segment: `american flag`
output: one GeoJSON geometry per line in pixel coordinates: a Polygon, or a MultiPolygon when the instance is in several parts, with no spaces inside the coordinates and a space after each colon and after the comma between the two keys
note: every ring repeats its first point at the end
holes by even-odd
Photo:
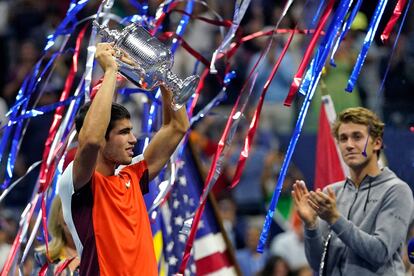
{"type": "MultiPolygon", "coordinates": [[[[177,180],[166,204],[162,207],[163,221],[163,227],[164,251],[165,261],[168,266],[168,275],[173,275],[177,273],[181,262],[187,237],[186,235],[182,233],[184,222],[191,218],[197,208],[203,182],[197,166],[189,149],[187,149],[184,154],[183,162],[179,167],[177,175],[177,180]]],[[[191,257],[184,275],[237,275],[235,263],[224,234],[221,230],[220,223],[213,208],[211,200],[207,204],[201,219],[194,244],[191,257]]]]}

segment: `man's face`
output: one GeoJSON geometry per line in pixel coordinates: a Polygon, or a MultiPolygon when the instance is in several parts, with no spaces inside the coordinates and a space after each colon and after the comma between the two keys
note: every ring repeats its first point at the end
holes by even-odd
{"type": "Polygon", "coordinates": [[[130,119],[123,119],[115,121],[114,128],[110,131],[108,139],[106,141],[102,151],[103,157],[108,160],[115,163],[117,165],[127,165],[131,163],[134,154],[133,151],[134,145],[136,144],[137,140],[132,131],[132,125],[130,119]]]}
{"type": "Polygon", "coordinates": [[[342,157],[345,163],[352,169],[364,168],[371,162],[376,162],[376,152],[380,150],[382,145],[382,139],[378,138],[374,139],[368,135],[368,127],[364,125],[360,124],[350,123],[342,123],[338,130],[338,142],[342,157]],[[366,156],[363,155],[364,149],[366,150],[366,156]]]}

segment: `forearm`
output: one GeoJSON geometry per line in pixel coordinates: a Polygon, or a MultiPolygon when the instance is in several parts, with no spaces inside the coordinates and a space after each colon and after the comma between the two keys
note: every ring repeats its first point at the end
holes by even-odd
{"type": "Polygon", "coordinates": [[[304,231],[304,235],[305,253],[309,264],[313,270],[318,271],[321,259],[323,252],[323,239],[321,233],[321,231],[317,228],[313,229],[309,229],[305,228],[304,231]]]}
{"type": "Polygon", "coordinates": [[[391,249],[387,248],[385,241],[384,236],[380,235],[371,235],[363,231],[357,227],[351,222],[347,220],[342,216],[330,227],[338,236],[342,241],[345,244],[356,254],[371,264],[377,266],[379,266],[385,262],[387,262],[391,257],[393,253],[391,249]]]}
{"type": "Polygon", "coordinates": [[[162,99],[163,103],[163,126],[169,126],[173,128],[178,132],[185,133],[188,129],[190,127],[188,118],[185,106],[176,111],[174,111],[171,104],[172,98],[172,92],[166,89],[165,87],[161,86],[162,99]]]}
{"type": "Polygon", "coordinates": [[[83,137],[93,141],[99,141],[104,139],[105,135],[110,119],[111,109],[113,98],[115,92],[116,80],[116,76],[117,72],[114,68],[110,68],[105,71],[103,81],[91,104],[91,105],[87,114],[81,132],[83,137]]]}
{"type": "Polygon", "coordinates": [[[154,178],[164,166],[176,149],[189,127],[189,123],[185,108],[184,107],[176,111],[173,110],[171,104],[171,92],[161,86],[163,101],[163,125],[153,138],[144,153],[144,157],[148,165],[149,175],[150,179],[154,178]]]}
{"type": "Polygon", "coordinates": [[[387,195],[382,199],[381,206],[378,213],[366,214],[367,217],[371,216],[375,216],[374,228],[371,232],[366,232],[355,225],[352,221],[348,221],[345,217],[341,216],[336,223],[330,227],[344,243],[356,254],[373,265],[379,266],[390,260],[404,241],[410,224],[412,220],[414,207],[412,193],[408,185],[396,183],[387,191],[387,195]]]}

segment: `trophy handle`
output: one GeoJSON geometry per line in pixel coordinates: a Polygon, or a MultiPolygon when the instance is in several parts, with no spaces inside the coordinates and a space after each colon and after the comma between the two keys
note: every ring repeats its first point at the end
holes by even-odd
{"type": "Polygon", "coordinates": [[[171,90],[173,94],[172,101],[172,108],[176,111],[182,107],[188,100],[191,97],[199,83],[199,76],[195,75],[188,77],[183,81],[177,76],[168,69],[166,72],[166,78],[164,82],[167,87],[171,90]]]}
{"type": "Polygon", "coordinates": [[[119,73],[125,77],[135,85],[139,87],[142,87],[143,81],[145,78],[145,73],[143,69],[139,66],[132,66],[118,59],[116,59],[117,64],[118,62],[119,69],[119,73]]]}

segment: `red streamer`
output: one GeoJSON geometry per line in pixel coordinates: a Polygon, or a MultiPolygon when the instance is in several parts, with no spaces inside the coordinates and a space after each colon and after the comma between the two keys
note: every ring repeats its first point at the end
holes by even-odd
{"type": "Polygon", "coordinates": [[[249,154],[253,140],[255,135],[263,104],[266,94],[271,82],[273,79],[289,47],[294,36],[295,31],[292,31],[287,42],[282,51],[282,52],[272,70],[270,75],[265,84],[259,100],[259,102],[249,127],[248,134],[247,134],[242,152],[240,154],[239,159],[235,173],[235,174],[232,180],[230,188],[234,188],[239,182],[249,154]]]}
{"type": "Polygon", "coordinates": [[[393,13],[384,30],[382,34],[381,35],[381,39],[384,44],[389,38],[389,36],[394,26],[398,20],[402,13],[407,1],[405,0],[399,0],[396,5],[394,9],[393,13]]]}
{"type": "Polygon", "coordinates": [[[24,223],[21,225],[15,238],[12,246],[7,259],[3,267],[3,269],[1,273],[1,276],[5,276],[9,275],[10,270],[17,254],[18,250],[20,247],[22,241],[21,238],[23,227],[25,223],[29,223],[29,222],[33,215],[36,204],[38,200],[38,195],[36,195],[32,200],[30,204],[31,204],[31,206],[24,223]]]}
{"type": "Polygon", "coordinates": [[[60,275],[69,265],[76,257],[71,257],[73,258],[67,259],[65,260],[62,265],[60,265],[57,269],[55,273],[55,275],[60,275]]]}
{"type": "Polygon", "coordinates": [[[228,119],[224,130],[217,147],[209,172],[205,181],[202,194],[200,198],[200,202],[195,214],[192,224],[191,230],[188,238],[184,252],[182,261],[179,269],[179,273],[183,274],[188,262],[193,245],[198,225],[205,207],[206,201],[203,197],[213,177],[217,167],[217,162],[218,162],[225,147],[227,138],[233,123],[233,117],[236,112],[243,94],[244,89],[249,81],[254,71],[263,55],[263,53],[257,61],[253,69],[250,73],[232,109],[228,119]]]}
{"type": "MultiPolygon", "coordinates": [[[[226,139],[230,130],[232,123],[232,119],[235,113],[241,98],[242,93],[240,93],[238,97],[234,106],[233,107],[219,143],[218,142],[217,150],[213,159],[208,175],[204,184],[202,195],[204,194],[211,179],[213,178],[217,163],[224,148],[226,139]]],[[[207,200],[202,200],[200,204],[196,211],[192,224],[191,230],[188,238],[184,252],[182,261],[180,265],[179,272],[184,275],[184,271],[187,265],[193,245],[197,228],[207,200]]]]}
{"type": "MultiPolygon", "coordinates": [[[[63,116],[64,106],[59,106],[56,110],[54,115],[54,119],[52,124],[49,130],[49,135],[47,139],[45,144],[45,148],[43,154],[42,165],[40,170],[39,183],[40,181],[39,193],[46,191],[53,177],[55,165],[51,167],[48,167],[47,161],[53,140],[54,140],[59,126],[62,120],[63,116]]],[[[79,51],[87,26],[85,26],[80,32],[76,41],[76,45],[71,68],[65,83],[64,89],[59,100],[59,101],[63,101],[67,99],[69,95],[75,76],[77,72],[77,63],[79,55],[79,51]]]]}
{"type": "Polygon", "coordinates": [[[288,95],[285,100],[284,105],[287,106],[291,106],[293,99],[296,94],[303,77],[304,72],[308,65],[312,54],[314,53],[314,49],[324,27],[328,20],[334,6],[335,0],[330,0],[318,24],[318,26],[305,53],[302,61],[296,74],[295,75],[289,91],[288,95]]]}
{"type": "Polygon", "coordinates": [[[199,84],[198,84],[193,101],[192,101],[190,109],[188,113],[188,117],[191,118],[195,107],[198,101],[199,97],[201,91],[204,86],[205,79],[208,75],[210,70],[208,69],[211,67],[207,66],[204,70],[200,78],[199,84]]]}
{"type": "MultiPolygon", "coordinates": [[[[55,157],[53,161],[49,164],[47,164],[47,160],[51,149],[51,146],[55,138],[63,117],[64,107],[60,105],[56,110],[54,115],[54,119],[52,124],[49,130],[49,135],[47,139],[45,144],[45,148],[43,154],[42,165],[40,170],[39,179],[40,186],[38,192],[42,194],[42,203],[41,201],[42,216],[43,234],[45,238],[46,252],[47,252],[46,256],[50,262],[48,247],[48,238],[47,221],[45,199],[45,192],[49,186],[56,170],[57,162],[60,159],[58,155],[54,155],[55,157]]],[[[60,98],[60,101],[66,100],[68,98],[78,67],[77,68],[78,63],[79,51],[87,26],[87,24],[80,32],[77,38],[75,50],[72,61],[72,65],[68,76],[65,83],[65,86],[60,98]]],[[[57,148],[58,150],[62,148],[63,143],[61,141],[57,148]]]]}

